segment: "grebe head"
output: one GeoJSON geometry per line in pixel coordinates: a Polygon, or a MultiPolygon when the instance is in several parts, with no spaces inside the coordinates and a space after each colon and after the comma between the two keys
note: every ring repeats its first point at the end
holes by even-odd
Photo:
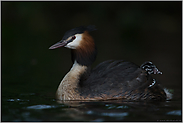
{"type": "Polygon", "coordinates": [[[82,26],[72,29],[66,32],[61,41],[58,42],[50,47],[49,49],[55,49],[60,47],[64,47],[63,46],[70,49],[76,49],[87,42],[84,43],[84,39],[85,40],[83,35],[87,33],[88,32],[95,30],[96,30],[94,25],[90,25],[86,27],[82,26]]]}
{"type": "Polygon", "coordinates": [[[74,64],[75,61],[81,65],[90,66],[94,61],[96,57],[96,53],[97,55],[95,44],[93,38],[89,34],[90,31],[96,30],[95,27],[96,26],[91,25],[86,27],[82,26],[72,29],[66,32],[62,39],[62,40],[55,44],[50,47],[49,49],[55,49],[61,47],[65,47],[71,49],[71,57],[74,64]]]}

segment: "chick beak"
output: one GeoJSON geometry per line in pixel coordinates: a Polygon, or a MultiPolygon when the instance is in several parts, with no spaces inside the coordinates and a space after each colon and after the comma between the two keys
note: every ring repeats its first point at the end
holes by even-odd
{"type": "Polygon", "coordinates": [[[50,47],[49,49],[54,49],[65,46],[69,43],[68,42],[64,40],[62,40],[58,42],[50,47]]]}

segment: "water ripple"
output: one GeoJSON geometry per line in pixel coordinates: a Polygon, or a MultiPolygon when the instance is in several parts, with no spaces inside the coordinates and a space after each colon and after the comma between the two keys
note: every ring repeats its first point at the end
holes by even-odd
{"type": "Polygon", "coordinates": [[[116,117],[121,117],[128,116],[128,112],[125,112],[121,113],[102,113],[101,115],[105,116],[116,117]]]}
{"type": "Polygon", "coordinates": [[[173,111],[167,112],[167,115],[176,115],[181,116],[182,115],[181,110],[175,110],[173,111]]]}
{"type": "Polygon", "coordinates": [[[57,106],[49,105],[35,105],[33,106],[28,106],[27,109],[44,109],[57,108],[57,106]]]}

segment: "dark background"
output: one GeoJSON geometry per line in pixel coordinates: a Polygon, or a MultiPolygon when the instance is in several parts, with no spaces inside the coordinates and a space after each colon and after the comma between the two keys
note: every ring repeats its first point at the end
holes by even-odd
{"type": "Polygon", "coordinates": [[[60,82],[66,73],[68,72],[72,65],[69,49],[61,48],[54,50],[48,50],[49,47],[60,40],[66,31],[81,25],[87,25],[91,24],[96,25],[98,30],[91,33],[95,40],[98,50],[98,55],[96,60],[93,65],[94,66],[105,60],[112,59],[122,59],[133,62],[139,65],[146,61],[152,61],[157,66],[159,70],[163,72],[163,75],[156,75],[155,77],[161,82],[163,86],[174,90],[174,98],[180,98],[181,93],[182,71],[182,2],[175,1],[177,2],[1,2],[1,52],[1,79],[2,97],[12,97],[17,94],[24,93],[39,93],[44,94],[47,96],[54,96],[56,90],[60,82]]]}

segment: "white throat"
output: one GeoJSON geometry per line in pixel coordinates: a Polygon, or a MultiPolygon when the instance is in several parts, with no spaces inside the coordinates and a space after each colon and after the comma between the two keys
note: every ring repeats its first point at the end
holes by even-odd
{"type": "Polygon", "coordinates": [[[70,73],[71,73],[74,78],[75,75],[75,77],[83,73],[83,71],[84,73],[87,68],[86,66],[83,66],[77,63],[77,61],[75,61],[72,67],[69,72],[70,73]]]}

